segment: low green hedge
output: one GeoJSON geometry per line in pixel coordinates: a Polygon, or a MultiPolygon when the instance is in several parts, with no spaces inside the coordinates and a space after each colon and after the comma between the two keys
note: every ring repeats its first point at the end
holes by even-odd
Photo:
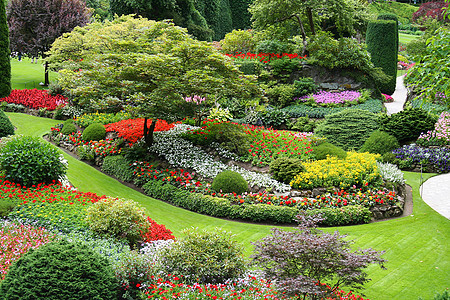
{"type": "Polygon", "coordinates": [[[130,166],[130,162],[125,158],[121,154],[116,156],[108,156],[104,158],[102,166],[102,171],[107,174],[112,175],[123,181],[128,181],[128,182],[132,181],[134,176],[132,167],[130,166]]]}
{"type": "Polygon", "coordinates": [[[307,212],[308,215],[315,215],[320,214],[325,220],[321,221],[318,225],[325,226],[335,226],[352,225],[369,223],[371,220],[372,214],[369,208],[358,205],[352,205],[348,206],[345,206],[341,208],[325,208],[309,210],[307,212]]]}

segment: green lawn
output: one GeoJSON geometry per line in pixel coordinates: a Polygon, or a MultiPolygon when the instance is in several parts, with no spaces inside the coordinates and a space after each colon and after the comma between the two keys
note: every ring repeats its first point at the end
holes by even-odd
{"type": "MultiPolygon", "coordinates": [[[[44,81],[44,68],[42,60],[38,60],[38,63],[31,63],[31,59],[24,57],[19,61],[15,58],[11,59],[11,64],[12,76],[11,81],[12,85],[12,89],[44,89],[44,87],[40,86],[39,83],[44,81]]],[[[50,82],[56,79],[57,74],[56,72],[50,72],[49,77],[50,82]]]]}
{"type": "Polygon", "coordinates": [[[399,42],[405,44],[407,44],[413,40],[417,39],[421,36],[417,35],[413,35],[404,33],[399,33],[399,42]]]}
{"type": "MultiPolygon", "coordinates": [[[[422,201],[419,192],[421,178],[419,173],[405,172],[407,183],[413,187],[414,210],[413,215],[408,217],[359,226],[339,227],[339,231],[355,241],[355,247],[370,248],[387,251],[384,256],[388,261],[386,270],[382,270],[376,266],[372,266],[368,269],[369,277],[373,279],[366,286],[364,293],[369,299],[416,299],[420,296],[425,299],[432,299],[436,293],[442,293],[450,284],[449,246],[450,234],[450,221],[434,211],[422,201]]],[[[250,254],[252,250],[250,242],[261,238],[269,233],[271,226],[242,223],[214,218],[190,212],[143,195],[121,184],[91,167],[65,154],[69,162],[68,176],[71,182],[82,191],[86,191],[132,199],[139,202],[145,207],[147,214],[179,235],[181,230],[191,226],[210,229],[218,226],[234,233],[237,239],[245,246],[246,254],[250,254]]],[[[13,113],[7,113],[14,125],[18,128],[17,133],[42,136],[48,129],[59,121],[13,113]]],[[[430,177],[434,174],[424,174],[424,180],[430,177]]],[[[326,231],[333,231],[337,228],[330,228],[326,231]]]]}

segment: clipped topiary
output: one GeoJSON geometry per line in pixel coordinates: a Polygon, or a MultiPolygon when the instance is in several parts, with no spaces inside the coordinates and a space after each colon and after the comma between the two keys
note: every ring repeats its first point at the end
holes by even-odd
{"type": "Polygon", "coordinates": [[[241,155],[247,154],[249,149],[251,140],[251,136],[244,132],[244,127],[240,125],[227,122],[222,122],[224,123],[214,124],[208,127],[209,133],[208,132],[209,138],[213,141],[218,142],[222,147],[228,150],[241,155]]]}
{"type": "Polygon", "coordinates": [[[0,110],[0,138],[3,137],[10,135],[14,135],[14,127],[12,124],[10,120],[3,111],[4,110],[0,110]]]}
{"type": "Polygon", "coordinates": [[[347,152],[341,148],[330,143],[326,142],[322,143],[317,146],[313,147],[313,155],[316,160],[322,160],[327,158],[327,156],[334,156],[340,159],[345,159],[347,155],[347,152]]]}
{"type": "Polygon", "coordinates": [[[63,124],[63,126],[61,130],[61,133],[65,135],[69,135],[77,132],[77,129],[72,119],[67,119],[63,124]]]}
{"type": "Polygon", "coordinates": [[[0,284],[0,299],[8,300],[17,299],[50,300],[109,299],[117,299],[117,293],[118,285],[112,269],[107,260],[85,245],[63,240],[61,241],[48,243],[35,250],[30,250],[15,262],[11,266],[4,279],[0,284]]]}
{"type": "Polygon", "coordinates": [[[67,168],[67,163],[63,158],[62,154],[54,146],[38,137],[20,136],[14,136],[6,139],[0,149],[0,169],[4,174],[4,179],[16,183],[29,187],[41,183],[51,183],[59,180],[65,175],[67,168]]]}
{"type": "Polygon", "coordinates": [[[106,130],[103,124],[99,123],[92,123],[94,124],[90,124],[87,128],[86,127],[82,134],[82,139],[85,141],[97,141],[105,139],[106,135],[106,130]]]}
{"type": "Polygon", "coordinates": [[[277,180],[282,182],[287,183],[291,182],[294,177],[299,173],[304,171],[304,168],[302,164],[300,159],[283,157],[275,160],[271,162],[270,167],[270,172],[273,176],[273,178],[277,180]]]}
{"type": "Polygon", "coordinates": [[[214,191],[218,192],[222,191],[224,193],[231,193],[242,194],[248,190],[248,184],[244,178],[239,173],[229,170],[225,170],[217,175],[214,179],[211,187],[214,191]]]}
{"type": "Polygon", "coordinates": [[[326,137],[328,141],[329,141],[335,145],[341,147],[347,151],[353,149],[359,149],[372,132],[378,129],[377,117],[375,114],[365,110],[357,109],[346,109],[339,112],[327,115],[324,121],[319,124],[316,128],[315,133],[318,136],[326,137]]]}
{"type": "Polygon", "coordinates": [[[375,130],[364,143],[359,152],[367,152],[375,154],[379,154],[383,155],[384,153],[392,151],[400,146],[396,138],[386,132],[381,131],[379,130],[375,130]]]}
{"type": "Polygon", "coordinates": [[[170,247],[163,249],[159,256],[160,260],[160,267],[164,273],[168,273],[178,277],[183,281],[189,283],[223,283],[229,279],[236,279],[246,271],[246,265],[244,260],[242,246],[232,239],[231,234],[218,228],[211,232],[203,230],[201,231],[196,228],[192,228],[183,231],[183,236],[172,244],[170,247]]]}

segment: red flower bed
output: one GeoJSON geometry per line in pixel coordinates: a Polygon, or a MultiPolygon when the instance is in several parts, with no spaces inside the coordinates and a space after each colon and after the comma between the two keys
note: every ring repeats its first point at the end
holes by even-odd
{"type": "Polygon", "coordinates": [[[61,95],[53,96],[49,95],[45,90],[30,89],[32,90],[25,89],[23,90],[13,90],[9,96],[4,98],[0,98],[0,101],[5,101],[8,103],[20,104],[29,108],[36,109],[45,108],[48,110],[54,110],[59,107],[62,107],[67,104],[67,98],[61,95]]]}
{"type": "MultiPolygon", "coordinates": [[[[118,133],[119,137],[120,137],[127,141],[131,143],[135,143],[143,137],[143,132],[144,118],[139,118],[137,119],[132,119],[124,120],[117,122],[105,125],[106,131],[110,132],[114,131],[118,133]]],[[[164,120],[157,120],[156,126],[154,131],[165,131],[170,129],[174,127],[173,123],[169,124],[164,120]]],[[[150,119],[148,122],[148,127],[152,122],[150,119]]]]}
{"type": "Polygon", "coordinates": [[[164,224],[157,224],[154,220],[149,217],[147,217],[147,219],[150,224],[150,226],[143,231],[141,230],[140,232],[142,239],[144,242],[148,242],[160,240],[164,240],[175,239],[173,235],[171,230],[167,229],[164,224]]]}

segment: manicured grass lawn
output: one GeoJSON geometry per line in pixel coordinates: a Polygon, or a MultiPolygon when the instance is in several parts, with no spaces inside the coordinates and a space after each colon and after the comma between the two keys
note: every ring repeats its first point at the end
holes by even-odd
{"type": "Polygon", "coordinates": [[[407,44],[411,41],[419,38],[421,36],[415,35],[414,35],[403,33],[399,33],[399,42],[402,43],[407,44]]]}
{"type": "MultiPolygon", "coordinates": [[[[39,85],[40,82],[44,82],[44,68],[42,60],[39,60],[38,63],[31,63],[31,59],[23,57],[20,62],[15,58],[11,59],[11,64],[12,76],[11,80],[12,84],[12,89],[42,89],[46,88],[39,85]]],[[[49,77],[50,82],[54,81],[58,73],[50,72],[49,77]]]]}
{"type": "MultiPolygon", "coordinates": [[[[386,221],[364,225],[335,228],[328,228],[327,231],[339,230],[341,234],[347,234],[349,239],[355,239],[355,247],[370,248],[387,251],[383,257],[389,261],[386,266],[388,270],[382,270],[377,266],[371,266],[368,270],[369,277],[373,280],[367,284],[364,293],[369,299],[416,299],[420,296],[426,299],[432,299],[437,292],[442,293],[450,284],[449,244],[450,236],[450,221],[436,213],[420,199],[419,187],[422,179],[418,173],[405,172],[407,183],[413,187],[414,211],[412,216],[386,221]]],[[[221,227],[236,234],[236,239],[244,245],[247,255],[251,253],[252,249],[250,242],[262,238],[268,234],[272,226],[250,224],[224,220],[193,213],[143,195],[121,184],[91,167],[65,154],[69,162],[68,178],[81,191],[87,191],[136,200],[144,206],[147,214],[158,222],[164,224],[178,236],[183,228],[192,227],[206,228],[211,230],[215,227],[221,227]]],[[[13,113],[6,113],[18,129],[17,134],[37,135],[41,136],[53,125],[59,121],[13,113]]],[[[424,174],[424,180],[430,177],[434,174],[424,174]]]]}

